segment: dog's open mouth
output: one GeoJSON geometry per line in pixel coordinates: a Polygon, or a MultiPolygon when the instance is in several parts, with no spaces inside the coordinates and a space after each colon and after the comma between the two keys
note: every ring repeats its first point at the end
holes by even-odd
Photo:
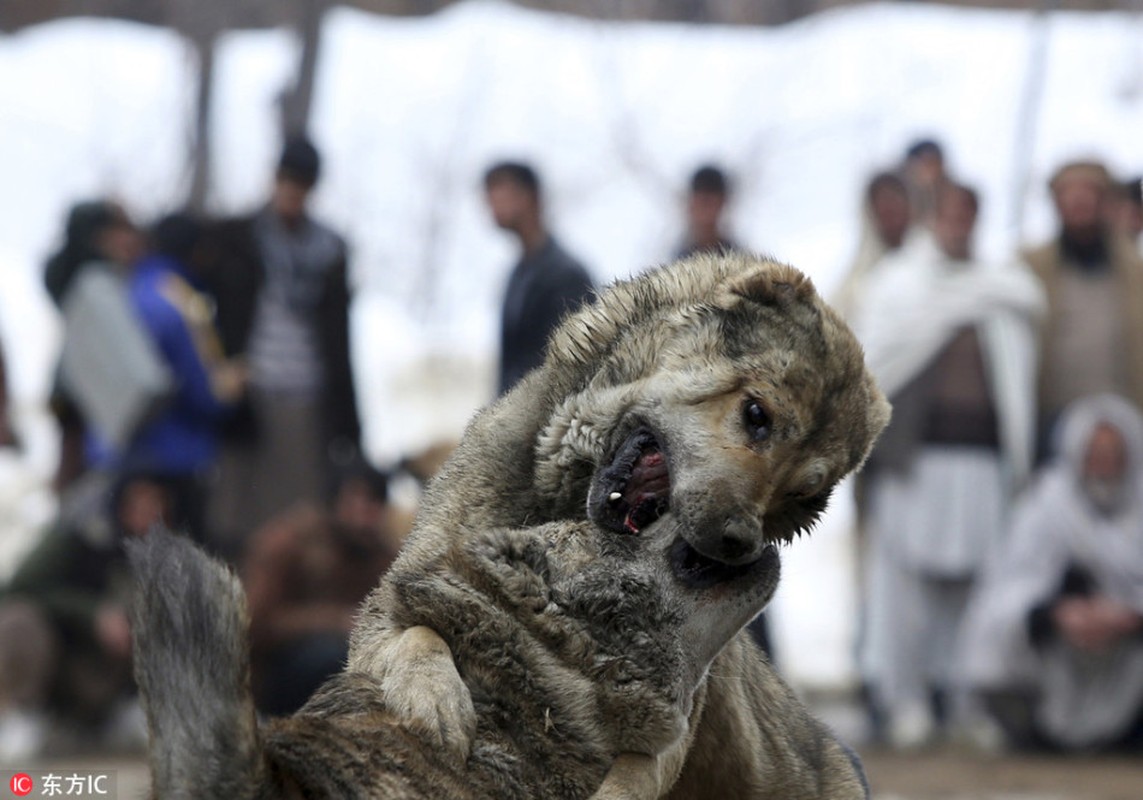
{"type": "Polygon", "coordinates": [[[679,537],[671,547],[669,557],[672,570],[680,582],[692,589],[706,589],[749,576],[752,581],[756,575],[776,564],[777,550],[773,545],[766,546],[757,560],[746,564],[731,565],[704,556],[683,539],[679,537]]]}
{"type": "Polygon", "coordinates": [[[596,522],[618,532],[637,533],[650,525],[669,510],[671,484],[667,457],[657,437],[648,428],[640,428],[631,434],[620,447],[609,465],[598,473],[591,492],[590,510],[596,522]]]}
{"type": "MultiPolygon", "coordinates": [[[[597,472],[589,493],[589,516],[600,526],[619,533],[636,534],[647,528],[670,510],[671,478],[668,455],[660,439],[648,427],[639,427],[625,438],[608,464],[597,472]]],[[[737,581],[758,582],[762,575],[777,569],[778,555],[775,546],[766,546],[757,560],[744,564],[729,564],[703,555],[681,536],[670,545],[667,554],[672,572],[681,583],[689,588],[703,590],[737,581]]]]}

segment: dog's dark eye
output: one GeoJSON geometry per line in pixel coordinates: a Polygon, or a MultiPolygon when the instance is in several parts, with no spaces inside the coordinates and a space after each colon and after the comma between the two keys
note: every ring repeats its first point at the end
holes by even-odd
{"type": "Polygon", "coordinates": [[[770,437],[772,421],[769,415],[757,400],[748,400],[743,409],[743,418],[747,431],[753,440],[757,442],[765,441],[770,437]]]}

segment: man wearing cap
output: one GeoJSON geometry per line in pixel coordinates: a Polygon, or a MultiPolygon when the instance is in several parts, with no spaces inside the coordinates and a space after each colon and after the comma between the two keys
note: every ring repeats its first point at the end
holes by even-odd
{"type": "Polygon", "coordinates": [[[340,236],[308,215],[307,202],[320,174],[320,157],[312,142],[298,136],[287,141],[280,157],[269,202],[252,216],[220,222],[214,228],[205,283],[217,305],[216,317],[226,357],[243,359],[248,370],[247,393],[239,408],[224,426],[218,483],[212,503],[211,526],[221,551],[237,555],[250,532],[286,507],[302,501],[320,502],[327,488],[330,466],[351,461],[359,449],[360,430],[350,359],[346,245],[340,236]]]}
{"type": "Polygon", "coordinates": [[[1041,370],[1039,388],[1041,455],[1045,455],[1055,420],[1066,406],[1082,396],[1099,393],[1118,393],[1143,406],[1143,260],[1134,246],[1120,233],[1113,231],[1109,217],[1112,183],[1106,167],[1095,161],[1074,161],[1061,167],[1049,182],[1061,229],[1052,240],[1023,254],[1047,291],[1048,313],[1041,335],[1041,370]]]}

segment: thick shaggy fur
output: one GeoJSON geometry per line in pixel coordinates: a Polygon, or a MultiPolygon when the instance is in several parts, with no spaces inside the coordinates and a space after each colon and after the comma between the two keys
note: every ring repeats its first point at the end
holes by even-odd
{"type": "MultiPolygon", "coordinates": [[[[837,481],[860,465],[889,416],[888,405],[865,368],[861,348],[840,318],[821,301],[807,278],[791,267],[745,255],[697,256],[611,287],[595,304],[566,319],[549,343],[546,361],[514,390],[474,419],[456,453],[429,489],[413,534],[388,577],[369,600],[353,634],[349,669],[379,681],[389,710],[409,726],[464,757],[482,720],[471,676],[451,660],[462,640],[453,629],[440,630],[421,606],[401,602],[402,586],[438,570],[457,544],[488,530],[535,528],[552,522],[590,520],[617,536],[648,534],[641,521],[614,515],[614,502],[631,476],[630,452],[644,431],[654,438],[670,470],[669,492],[655,494],[672,523],[691,554],[712,575],[711,564],[742,569],[766,557],[773,542],[787,541],[813,524],[837,481]]],[[[864,796],[863,779],[850,754],[807,714],[742,634],[721,653],[699,686],[685,735],[664,749],[635,737],[619,746],[634,755],[618,761],[600,792],[609,796],[656,797],[846,798],[864,796]]],[[[514,691],[511,677],[491,690],[501,696],[514,691]]]]}
{"type": "Polygon", "coordinates": [[[130,546],[140,590],[134,606],[137,674],[151,731],[151,756],[155,797],[270,798],[585,798],[598,789],[619,753],[629,747],[656,753],[681,738],[696,688],[714,656],[772,595],[779,572],[775,555],[719,590],[681,588],[673,574],[669,552],[678,535],[675,521],[667,515],[638,536],[618,537],[589,523],[554,523],[524,530],[482,531],[455,543],[435,570],[398,582],[397,602],[418,609],[449,642],[476,706],[478,723],[471,755],[463,760],[392,716],[376,678],[350,670],[330,681],[299,714],[258,729],[249,691],[244,597],[233,575],[182,538],[160,531],[130,546]]]}

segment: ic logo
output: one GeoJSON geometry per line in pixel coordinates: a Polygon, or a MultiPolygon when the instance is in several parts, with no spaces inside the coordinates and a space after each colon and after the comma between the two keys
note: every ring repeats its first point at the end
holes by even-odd
{"type": "Polygon", "coordinates": [[[13,794],[20,796],[25,796],[31,793],[34,787],[34,781],[27,773],[15,773],[10,780],[10,788],[13,794]]]}

